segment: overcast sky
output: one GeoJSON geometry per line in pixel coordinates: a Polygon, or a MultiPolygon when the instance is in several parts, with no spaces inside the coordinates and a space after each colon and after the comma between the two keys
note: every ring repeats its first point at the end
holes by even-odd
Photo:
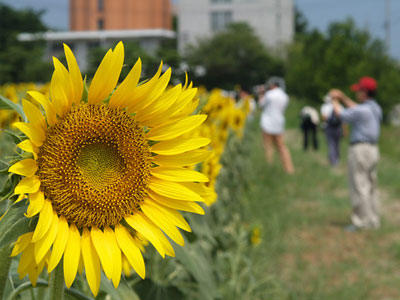
{"type": "MultiPolygon", "coordinates": [[[[376,37],[384,39],[384,22],[385,0],[295,0],[296,5],[302,11],[309,21],[310,26],[325,30],[330,22],[335,21],[342,20],[350,16],[354,18],[359,26],[366,28],[376,37]]],[[[18,8],[31,7],[37,10],[45,10],[43,17],[44,22],[52,28],[64,30],[68,29],[68,0],[0,0],[0,2],[6,3],[18,8]]],[[[400,34],[400,0],[391,0],[391,19],[392,23],[391,38],[391,54],[400,59],[400,39],[398,38],[400,34]]]]}

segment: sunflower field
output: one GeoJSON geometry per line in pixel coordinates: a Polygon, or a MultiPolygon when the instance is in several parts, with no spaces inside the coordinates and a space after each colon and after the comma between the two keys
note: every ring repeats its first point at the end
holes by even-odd
{"type": "Polygon", "coordinates": [[[241,196],[247,183],[247,131],[251,118],[249,98],[237,101],[221,90],[207,91],[203,88],[195,88],[189,78],[177,86],[170,83],[171,69],[164,69],[162,63],[153,78],[141,78],[142,64],[139,58],[125,78],[119,80],[124,61],[124,45],[120,43],[107,52],[93,77],[84,79],[72,51],[65,45],[66,66],[55,58],[53,76],[48,84],[10,84],[0,87],[1,162],[0,183],[0,299],[204,299],[258,299],[264,288],[251,272],[253,265],[252,252],[260,241],[260,227],[243,221],[247,213],[241,196]]]}

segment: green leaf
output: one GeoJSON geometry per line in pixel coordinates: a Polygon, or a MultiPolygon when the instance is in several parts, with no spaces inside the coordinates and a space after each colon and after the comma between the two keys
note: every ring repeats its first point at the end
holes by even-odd
{"type": "Polygon", "coordinates": [[[26,117],[23,110],[21,105],[13,102],[5,97],[1,95],[0,96],[0,109],[4,109],[13,110],[15,111],[21,116],[24,121],[26,121],[26,117]]]}
{"type": "Polygon", "coordinates": [[[25,218],[26,206],[23,200],[18,203],[14,204],[7,210],[5,214],[0,221],[0,233],[1,231],[0,240],[0,248],[10,244],[16,241],[19,236],[33,230],[35,226],[35,221],[31,222],[33,220],[26,217],[25,218]]]}
{"type": "Polygon", "coordinates": [[[115,289],[111,282],[103,275],[105,274],[101,274],[101,284],[100,289],[111,297],[111,299],[118,300],[140,300],[140,299],[134,290],[130,288],[126,285],[122,279],[117,289],[115,289]]]}

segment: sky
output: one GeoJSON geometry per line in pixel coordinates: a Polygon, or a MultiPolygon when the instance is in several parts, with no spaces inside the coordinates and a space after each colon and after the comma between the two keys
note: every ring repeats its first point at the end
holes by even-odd
{"type": "MultiPolygon", "coordinates": [[[[349,17],[354,18],[358,26],[369,30],[374,37],[384,39],[385,35],[384,25],[385,11],[385,0],[295,0],[295,3],[299,9],[305,15],[309,22],[310,27],[325,30],[331,22],[343,20],[349,17]]],[[[68,30],[68,0],[0,0],[0,2],[5,3],[17,8],[21,8],[30,7],[36,10],[45,10],[43,17],[43,21],[50,27],[55,29],[64,30],[68,30]]],[[[400,36],[400,0],[391,0],[391,55],[400,59],[400,38],[396,38],[400,36]]]]}

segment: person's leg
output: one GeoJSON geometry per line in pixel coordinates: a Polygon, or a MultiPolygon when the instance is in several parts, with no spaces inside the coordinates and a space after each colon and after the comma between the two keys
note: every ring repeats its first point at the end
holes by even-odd
{"type": "Polygon", "coordinates": [[[263,132],[263,142],[265,154],[266,159],[269,164],[272,164],[273,162],[274,151],[273,140],[271,135],[265,132],[263,132]]]}
{"type": "Polygon", "coordinates": [[[277,135],[273,136],[273,139],[276,146],[279,152],[284,169],[288,174],[293,174],[294,172],[294,167],[292,162],[291,155],[289,150],[286,146],[284,141],[283,134],[281,135],[277,135]]]}
{"type": "Polygon", "coordinates": [[[379,159],[379,152],[378,147],[372,145],[371,150],[370,159],[371,165],[369,177],[370,177],[371,187],[370,203],[371,215],[370,222],[372,227],[377,228],[380,226],[380,204],[378,187],[377,176],[377,167],[379,159]]]}
{"type": "Polygon", "coordinates": [[[327,132],[326,135],[328,147],[328,155],[329,161],[332,166],[335,166],[336,164],[336,160],[335,139],[333,134],[329,132],[327,132]]]}
{"type": "Polygon", "coordinates": [[[313,144],[314,150],[318,150],[318,139],[317,126],[314,124],[313,123],[311,128],[312,134],[313,144]]]}
{"type": "Polygon", "coordinates": [[[309,130],[307,126],[303,126],[302,131],[303,129],[303,148],[305,152],[308,148],[308,138],[309,140],[308,132],[309,134],[308,130],[309,130]]]}
{"type": "Polygon", "coordinates": [[[370,227],[371,208],[370,203],[371,184],[369,176],[370,171],[366,157],[365,146],[361,144],[350,147],[349,152],[348,164],[349,170],[349,179],[350,195],[352,207],[352,213],[351,220],[354,225],[359,228],[366,228],[370,227]]]}
{"type": "Polygon", "coordinates": [[[338,164],[340,160],[340,144],[341,136],[341,132],[337,132],[334,137],[334,144],[335,156],[336,164],[338,164]]]}

